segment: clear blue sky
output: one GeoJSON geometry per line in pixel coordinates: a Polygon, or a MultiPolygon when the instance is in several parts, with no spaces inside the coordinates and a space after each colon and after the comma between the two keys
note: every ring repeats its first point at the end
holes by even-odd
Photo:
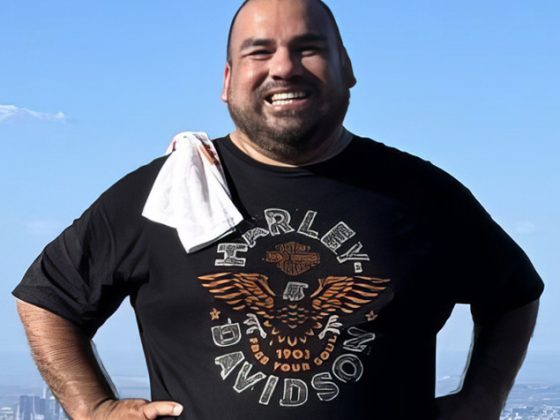
{"type": "MultiPolygon", "coordinates": [[[[86,208],[108,186],[129,171],[161,154],[172,134],[184,130],[203,130],[215,137],[227,133],[232,127],[224,105],[219,101],[227,27],[239,0],[138,2],[101,0],[96,2],[4,0],[0,12],[0,146],[3,158],[0,180],[3,199],[0,209],[0,317],[2,324],[0,350],[18,352],[24,348],[23,334],[16,321],[13,301],[9,293],[42,247],[86,208]]],[[[408,151],[434,162],[464,182],[502,225],[526,250],[547,284],[540,319],[532,346],[535,351],[560,351],[558,328],[560,317],[559,245],[560,229],[560,3],[556,0],[525,1],[507,0],[461,2],[329,0],[338,20],[358,78],[346,124],[350,130],[408,151]]],[[[130,313],[124,312],[111,321],[98,340],[104,352],[119,351],[137,338],[129,331],[130,313]]],[[[466,309],[459,309],[441,336],[441,348],[451,350],[467,347],[470,328],[466,309]]]]}

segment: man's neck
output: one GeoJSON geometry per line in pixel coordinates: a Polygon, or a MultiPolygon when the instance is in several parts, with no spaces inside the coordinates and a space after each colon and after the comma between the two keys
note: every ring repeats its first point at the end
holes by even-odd
{"type": "Polygon", "coordinates": [[[243,133],[237,130],[230,134],[230,138],[234,144],[244,153],[256,161],[273,166],[296,167],[309,165],[321,162],[329,159],[335,156],[339,153],[348,145],[351,140],[352,136],[344,127],[339,126],[336,130],[316,147],[307,153],[303,153],[295,160],[278,156],[271,156],[261,149],[243,133]]]}

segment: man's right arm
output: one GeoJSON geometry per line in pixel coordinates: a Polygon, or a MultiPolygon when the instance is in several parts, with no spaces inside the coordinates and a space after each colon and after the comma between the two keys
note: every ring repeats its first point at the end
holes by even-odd
{"type": "Polygon", "coordinates": [[[53,313],[32,304],[17,300],[17,309],[27,335],[34,359],[43,377],[70,417],[75,420],[144,419],[155,419],[159,416],[178,416],[182,410],[182,406],[174,402],[163,401],[151,402],[141,399],[118,400],[96,357],[90,340],[79,328],[69,321],[53,313]]]}

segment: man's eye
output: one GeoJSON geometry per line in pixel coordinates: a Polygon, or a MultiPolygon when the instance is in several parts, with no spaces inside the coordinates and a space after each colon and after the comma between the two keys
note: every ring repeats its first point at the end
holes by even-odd
{"type": "Polygon", "coordinates": [[[313,46],[304,46],[300,48],[300,54],[303,56],[313,55],[318,54],[321,52],[321,48],[317,46],[311,45],[313,46]]]}
{"type": "Polygon", "coordinates": [[[272,52],[269,50],[263,49],[259,49],[250,52],[249,55],[254,56],[259,56],[270,55],[272,52]]]}

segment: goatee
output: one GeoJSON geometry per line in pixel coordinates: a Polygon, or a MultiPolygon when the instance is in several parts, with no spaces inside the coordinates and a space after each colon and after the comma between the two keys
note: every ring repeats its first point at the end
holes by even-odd
{"type": "Polygon", "coordinates": [[[325,110],[316,110],[312,112],[301,112],[290,110],[275,113],[274,117],[280,121],[274,125],[266,121],[266,115],[252,108],[235,106],[235,99],[227,104],[230,115],[238,130],[244,134],[265,154],[272,158],[294,163],[303,155],[320,145],[342,122],[348,108],[350,95],[348,89],[344,94],[340,95],[337,101],[332,99],[325,110]],[[323,116],[317,116],[319,112],[323,116]]]}

